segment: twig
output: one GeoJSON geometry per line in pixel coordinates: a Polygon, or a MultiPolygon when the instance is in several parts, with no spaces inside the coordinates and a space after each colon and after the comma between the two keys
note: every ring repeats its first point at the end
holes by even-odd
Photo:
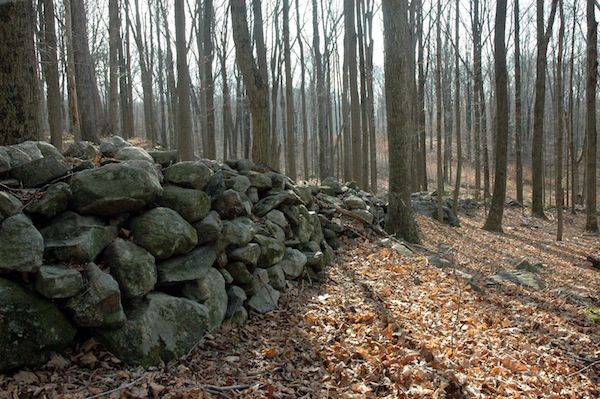
{"type": "Polygon", "coordinates": [[[130,383],[111,390],[87,397],[86,399],[93,399],[98,398],[109,395],[113,393],[128,389],[132,387],[141,381],[147,378],[146,376],[142,376],[130,383]]]}
{"type": "Polygon", "coordinates": [[[208,389],[221,392],[230,390],[247,389],[252,387],[252,385],[248,384],[241,384],[225,386],[223,386],[207,385],[209,384],[201,386],[205,389],[208,389]]]}
{"type": "Polygon", "coordinates": [[[596,365],[600,364],[600,359],[599,359],[577,371],[567,375],[567,377],[571,377],[581,373],[586,370],[596,365]]]}

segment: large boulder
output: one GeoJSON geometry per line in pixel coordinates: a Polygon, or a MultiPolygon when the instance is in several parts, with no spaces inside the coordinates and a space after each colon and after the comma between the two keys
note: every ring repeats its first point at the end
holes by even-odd
{"type": "Polygon", "coordinates": [[[10,160],[10,164],[12,168],[15,168],[35,160],[43,158],[43,155],[38,147],[35,142],[31,141],[27,141],[19,144],[3,147],[7,153],[10,160]]]}
{"type": "Polygon", "coordinates": [[[157,270],[154,257],[148,251],[132,242],[126,241],[119,238],[109,245],[105,250],[103,254],[103,262],[110,268],[110,272],[119,285],[122,297],[127,299],[140,298],[152,291],[157,281],[157,270]]]}
{"type": "Polygon", "coordinates": [[[284,257],[279,264],[283,270],[284,273],[287,279],[293,280],[301,276],[304,270],[307,263],[307,258],[306,254],[296,249],[290,248],[286,248],[284,257]]]}
{"type": "Polygon", "coordinates": [[[229,285],[226,290],[228,297],[228,303],[226,315],[226,319],[231,321],[234,323],[244,323],[248,317],[248,313],[244,306],[244,302],[247,300],[247,295],[241,287],[233,285],[229,285]]]}
{"type": "Polygon", "coordinates": [[[122,307],[120,291],[118,284],[110,274],[106,273],[93,263],[88,263],[86,270],[86,290],[67,301],[66,306],[71,313],[74,321],[80,327],[95,327],[111,329],[117,328],[123,325],[126,321],[126,317],[122,307]]]}
{"type": "Polygon", "coordinates": [[[507,281],[536,290],[541,290],[545,289],[546,285],[536,274],[529,271],[523,270],[501,270],[490,277],[491,280],[495,282],[503,282],[507,281]]]}
{"type": "Polygon", "coordinates": [[[247,265],[256,267],[258,263],[259,258],[261,254],[261,249],[259,245],[255,243],[251,243],[243,247],[235,248],[227,252],[227,256],[230,261],[238,261],[242,262],[247,265]]]}
{"type": "Polygon", "coordinates": [[[256,226],[252,221],[252,220],[246,217],[240,217],[230,221],[223,221],[222,237],[221,238],[224,242],[224,246],[231,245],[240,247],[246,245],[253,239],[256,234],[256,226]]]}
{"type": "Polygon", "coordinates": [[[103,221],[95,217],[89,216],[81,216],[74,212],[68,211],[63,213],[52,221],[49,225],[40,230],[45,242],[45,254],[46,258],[65,262],[73,262],[86,263],[94,261],[99,254],[118,236],[118,231],[116,226],[105,226],[103,221]]]}
{"type": "Polygon", "coordinates": [[[253,284],[253,289],[254,293],[247,302],[249,308],[259,313],[263,314],[276,309],[280,298],[280,292],[272,287],[269,283],[269,275],[267,270],[258,268],[253,274],[254,279],[253,284]]]}
{"type": "Polygon", "coordinates": [[[53,157],[48,157],[46,158],[36,159],[20,166],[14,167],[11,171],[11,176],[21,182],[24,187],[37,187],[45,184],[51,182],[56,179],[66,175],[69,170],[69,168],[63,160],[53,157]]]}
{"type": "Polygon", "coordinates": [[[283,204],[290,205],[299,205],[303,203],[299,196],[292,191],[282,191],[280,192],[274,192],[270,195],[264,198],[257,203],[254,208],[254,214],[259,217],[266,215],[267,213],[283,204]]]}
{"type": "Polygon", "coordinates": [[[219,214],[222,219],[230,220],[238,217],[248,215],[240,193],[232,189],[228,189],[214,198],[212,204],[212,208],[219,214]]]}
{"type": "Polygon", "coordinates": [[[25,209],[26,213],[34,215],[41,215],[48,219],[52,218],[66,210],[72,194],[70,187],[67,183],[59,182],[48,187],[41,197],[37,198],[32,202],[29,203],[25,209]]]}
{"type": "Polygon", "coordinates": [[[169,182],[183,187],[201,190],[205,187],[212,173],[209,167],[200,162],[187,161],[185,162],[180,162],[173,165],[164,170],[165,179],[169,182]]]}
{"type": "Polygon", "coordinates": [[[115,157],[119,150],[125,147],[130,147],[131,143],[128,142],[119,136],[114,136],[109,139],[103,142],[99,147],[99,151],[106,157],[112,158],[115,157]]]}
{"type": "Polygon", "coordinates": [[[132,234],[135,242],[145,248],[157,259],[165,259],[174,255],[187,253],[193,249],[197,244],[197,231],[175,211],[169,208],[158,207],[132,219],[130,225],[132,234]]]}
{"type": "Polygon", "coordinates": [[[207,216],[211,208],[211,201],[209,197],[204,191],[192,189],[188,189],[176,186],[166,186],[161,197],[156,201],[159,206],[170,208],[176,211],[187,221],[190,223],[198,222],[207,216]]]}
{"type": "Polygon", "coordinates": [[[129,311],[127,323],[119,329],[111,331],[103,330],[94,330],[95,334],[108,349],[126,363],[130,365],[139,365],[146,367],[158,365],[162,361],[167,362],[186,354],[196,345],[209,329],[209,312],[206,306],[185,298],[178,298],[157,292],[148,294],[143,304],[129,311]]]}
{"type": "Polygon", "coordinates": [[[41,234],[33,225],[30,219],[21,213],[3,220],[0,226],[0,273],[15,271],[18,272],[36,272],[42,264],[44,249],[44,240],[41,234]]]}
{"type": "Polygon", "coordinates": [[[43,265],[37,272],[34,285],[37,292],[47,298],[54,299],[69,298],[74,296],[81,292],[84,288],[83,280],[80,272],[62,265],[43,265]]]}
{"type": "Polygon", "coordinates": [[[11,169],[11,164],[9,155],[5,148],[6,147],[0,147],[0,176],[10,171],[11,169]]]}
{"type": "Polygon", "coordinates": [[[75,210],[83,214],[106,215],[112,215],[139,210],[155,200],[163,191],[160,180],[156,175],[136,166],[125,163],[103,165],[99,168],[81,171],[74,176],[71,183],[71,187],[73,195],[72,202],[75,210]]]}
{"type": "Polygon", "coordinates": [[[212,266],[216,259],[217,255],[212,247],[199,247],[185,255],[177,256],[158,263],[157,265],[158,275],[158,285],[167,286],[191,281],[201,279],[206,273],[206,269],[212,266]]]}
{"type": "Polygon", "coordinates": [[[0,331],[0,373],[17,368],[38,365],[48,360],[51,351],[61,351],[74,340],[77,330],[55,304],[43,299],[34,293],[9,280],[0,278],[0,297],[2,301],[0,308],[0,323],[2,327],[0,331]]]}
{"type": "Polygon", "coordinates": [[[225,280],[219,271],[213,267],[201,267],[203,272],[201,277],[195,280],[185,284],[182,290],[183,295],[187,298],[198,302],[206,306],[209,312],[208,329],[213,330],[219,327],[224,320],[228,304],[228,296],[225,287],[225,280]]]}
{"type": "Polygon", "coordinates": [[[217,240],[220,238],[223,227],[223,222],[216,211],[210,211],[205,218],[200,221],[193,224],[193,226],[196,230],[198,238],[198,245],[209,243],[217,240]]]}
{"type": "Polygon", "coordinates": [[[258,266],[266,268],[276,264],[281,261],[284,257],[285,251],[285,246],[281,242],[274,238],[258,234],[254,237],[254,241],[259,245],[261,249],[261,253],[258,262],[258,266]]]}
{"type": "Polygon", "coordinates": [[[115,158],[121,160],[142,160],[154,163],[154,159],[143,149],[139,147],[131,146],[127,146],[129,147],[124,147],[118,150],[116,154],[115,153],[115,158]]]}
{"type": "Polygon", "coordinates": [[[18,199],[14,196],[8,192],[0,191],[0,218],[5,218],[16,215],[22,212],[23,207],[23,203],[18,199]]]}

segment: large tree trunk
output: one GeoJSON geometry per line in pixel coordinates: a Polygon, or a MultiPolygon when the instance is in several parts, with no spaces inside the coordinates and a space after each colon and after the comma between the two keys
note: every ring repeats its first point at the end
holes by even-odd
{"type": "Polygon", "coordinates": [[[290,42],[289,23],[289,0],[283,0],[283,37],[284,51],[285,73],[285,93],[286,115],[286,173],[294,182],[297,178],[296,159],[296,138],[295,115],[293,89],[290,42]]]}
{"type": "Polygon", "coordinates": [[[495,175],[493,196],[489,212],[483,228],[490,231],[502,232],[502,222],[506,192],[508,140],[508,122],[509,118],[508,101],[508,76],[506,62],[505,33],[507,0],[499,0],[496,7],[495,40],[495,56],[496,108],[497,117],[496,128],[495,175]]]}
{"type": "MultiPolygon", "coordinates": [[[[130,37],[129,33],[130,29],[129,18],[127,18],[125,33],[118,50],[119,64],[119,79],[120,97],[121,111],[122,133],[123,138],[127,139],[135,135],[135,130],[133,106],[133,91],[131,74],[130,37]]],[[[125,14],[128,15],[128,2],[125,2],[125,14]]]]}
{"type": "Polygon", "coordinates": [[[75,75],[77,91],[77,99],[81,132],[81,138],[88,141],[99,142],[99,133],[97,124],[96,109],[96,102],[94,94],[94,82],[95,78],[94,69],[89,49],[88,43],[87,24],[86,13],[83,0],[70,0],[71,13],[75,70],[75,75]]]}
{"type": "Polygon", "coordinates": [[[441,0],[438,0],[438,9],[436,35],[436,79],[435,83],[436,99],[436,120],[437,142],[437,216],[440,223],[443,223],[443,206],[444,184],[442,140],[442,120],[443,116],[442,103],[442,90],[441,75],[442,63],[441,54],[442,50],[441,35],[441,0]]]}
{"type": "Polygon", "coordinates": [[[589,232],[598,232],[597,216],[596,189],[597,162],[596,158],[597,154],[596,108],[596,91],[598,66],[597,51],[597,23],[595,19],[595,4],[594,0],[587,0],[587,40],[586,83],[586,182],[586,225],[585,230],[589,232]]]}
{"type": "Polygon", "coordinates": [[[454,82],[455,86],[455,102],[454,115],[456,131],[457,155],[457,167],[455,185],[453,199],[453,213],[458,216],[458,202],[460,190],[462,167],[462,152],[461,129],[460,89],[460,67],[459,44],[459,34],[460,0],[456,0],[455,9],[456,7],[455,24],[455,78],[454,82]]]}
{"type": "Polygon", "coordinates": [[[204,155],[210,159],[216,159],[215,115],[214,102],[214,88],[213,65],[214,56],[213,33],[213,27],[214,23],[213,16],[213,0],[204,0],[204,12],[203,16],[204,20],[204,45],[203,47],[205,60],[203,60],[204,76],[202,83],[202,90],[206,99],[206,108],[204,111],[206,115],[206,142],[207,146],[204,155]]]}
{"type": "Polygon", "coordinates": [[[45,46],[42,52],[42,58],[44,74],[46,78],[47,90],[48,117],[50,128],[51,143],[62,152],[62,126],[61,105],[62,101],[60,91],[58,66],[57,51],[57,41],[55,25],[55,14],[54,5],[52,0],[43,0],[43,26],[45,46]]]}
{"type": "Polygon", "coordinates": [[[270,124],[268,90],[268,83],[264,77],[267,71],[261,71],[255,61],[252,52],[252,47],[247,22],[246,13],[246,5],[245,0],[230,0],[233,34],[235,44],[237,61],[245,83],[248,95],[250,108],[252,115],[253,140],[252,145],[252,157],[255,162],[270,165],[271,161],[269,156],[270,124]]]}
{"type": "Polygon", "coordinates": [[[543,178],[544,152],[544,120],[546,89],[547,48],[555,16],[556,10],[557,0],[552,0],[552,7],[548,27],[545,31],[544,22],[544,0],[536,0],[537,8],[537,47],[535,92],[534,111],[534,120],[532,146],[532,216],[545,219],[543,195],[544,193],[543,178]]]}
{"type": "Polygon", "coordinates": [[[408,18],[409,9],[407,0],[382,0],[384,23],[384,40],[385,56],[384,60],[385,76],[385,86],[387,121],[387,131],[389,143],[390,185],[390,201],[386,223],[386,228],[389,233],[396,234],[410,242],[419,242],[419,239],[411,205],[411,186],[410,182],[411,168],[411,142],[414,135],[415,120],[415,64],[413,48],[410,44],[413,38],[409,29],[408,18]]]}
{"type": "Polygon", "coordinates": [[[176,50],[177,48],[177,67],[178,81],[177,85],[178,101],[178,155],[180,161],[189,161],[194,159],[194,153],[192,135],[191,109],[190,102],[190,80],[187,59],[187,53],[185,23],[184,0],[175,0],[176,50]]]}
{"type": "Polygon", "coordinates": [[[521,82],[520,44],[520,25],[519,0],[514,0],[514,15],[515,31],[514,35],[515,51],[514,59],[515,77],[515,143],[516,165],[516,179],[517,201],[522,205],[524,204],[523,191],[523,172],[522,149],[522,105],[521,82]]]}
{"type": "Polygon", "coordinates": [[[302,151],[303,157],[304,175],[304,179],[308,181],[310,175],[310,171],[308,157],[308,150],[309,146],[308,137],[308,123],[306,93],[306,69],[303,40],[301,32],[302,27],[300,21],[300,14],[299,1],[295,0],[296,18],[296,25],[298,33],[297,37],[299,50],[301,74],[301,121],[302,127],[303,147],[302,151]]]}
{"type": "Polygon", "coordinates": [[[109,90],[107,128],[107,133],[110,135],[118,134],[119,130],[119,107],[118,109],[119,99],[118,87],[119,79],[119,70],[118,55],[121,44],[120,37],[120,24],[118,0],[109,0],[109,90]]]}
{"type": "Polygon", "coordinates": [[[313,34],[313,48],[315,61],[315,65],[317,101],[317,121],[316,125],[318,141],[319,141],[318,154],[319,178],[322,180],[329,176],[330,173],[329,164],[326,157],[328,144],[328,140],[326,132],[326,126],[327,124],[325,110],[326,110],[325,97],[324,73],[323,68],[320,49],[320,39],[318,23],[318,11],[317,0],[312,0],[313,34]]]}
{"type": "Polygon", "coordinates": [[[564,224],[563,217],[564,197],[562,179],[563,169],[563,153],[564,119],[563,98],[564,94],[563,81],[563,49],[564,27],[564,21],[563,0],[559,0],[559,19],[560,23],[558,41],[558,53],[556,59],[556,109],[557,115],[556,142],[556,155],[555,176],[556,186],[555,197],[557,217],[557,241],[561,241],[563,234],[563,226],[564,224]]]}
{"type": "Polygon", "coordinates": [[[16,144],[28,140],[36,140],[40,137],[41,127],[39,121],[39,91],[37,71],[37,62],[34,45],[34,29],[35,15],[31,3],[27,1],[20,1],[0,5],[0,145],[16,144]]]}
{"type": "Polygon", "coordinates": [[[481,194],[481,143],[483,137],[482,120],[482,107],[480,93],[480,86],[482,86],[481,57],[481,31],[479,17],[479,0],[473,0],[472,5],[472,13],[473,51],[473,63],[474,83],[473,88],[474,126],[475,162],[475,198],[478,200],[481,194]]]}

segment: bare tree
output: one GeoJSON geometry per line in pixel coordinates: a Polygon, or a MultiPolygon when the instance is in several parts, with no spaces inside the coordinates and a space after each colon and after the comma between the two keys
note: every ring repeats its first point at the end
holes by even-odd
{"type": "Polygon", "coordinates": [[[39,139],[41,131],[39,120],[39,92],[37,70],[37,63],[34,45],[34,27],[35,15],[31,3],[27,1],[0,4],[0,69],[4,75],[0,82],[0,136],[0,145],[16,144],[23,141],[39,139]]]}
{"type": "Polygon", "coordinates": [[[524,204],[523,191],[523,172],[522,149],[522,96],[521,73],[520,29],[520,23],[519,0],[514,0],[514,38],[515,52],[514,56],[515,80],[515,144],[516,166],[516,179],[517,201],[522,205],[524,204]]]}
{"type": "Polygon", "coordinates": [[[455,37],[454,41],[455,51],[455,78],[454,82],[455,86],[455,114],[454,116],[455,120],[457,151],[457,167],[452,209],[454,214],[458,216],[458,202],[460,190],[462,167],[462,151],[461,128],[460,90],[460,66],[459,43],[460,0],[456,0],[455,7],[455,37]]]}
{"type": "Polygon", "coordinates": [[[204,31],[203,36],[204,41],[203,46],[203,52],[204,58],[202,64],[203,70],[202,91],[205,97],[206,109],[204,110],[206,122],[206,131],[204,132],[206,137],[206,146],[204,155],[210,159],[216,159],[216,145],[215,122],[214,91],[213,63],[214,59],[213,31],[214,19],[213,0],[205,0],[203,17],[204,21],[203,26],[204,31]]]}
{"type": "Polygon", "coordinates": [[[283,39],[284,51],[285,73],[285,80],[286,128],[286,172],[292,180],[296,180],[297,176],[296,163],[296,136],[295,115],[293,89],[291,58],[291,48],[289,28],[289,0],[283,0],[283,39]]]}
{"type": "Polygon", "coordinates": [[[414,134],[416,97],[415,64],[413,46],[409,45],[414,39],[409,28],[409,9],[407,0],[383,0],[382,5],[384,21],[384,40],[385,56],[384,60],[387,121],[387,130],[389,143],[390,183],[390,201],[386,223],[386,228],[388,232],[395,234],[410,242],[420,242],[410,200],[411,192],[410,187],[412,138],[414,134]]]}
{"type": "Polygon", "coordinates": [[[111,135],[118,133],[119,116],[118,113],[119,95],[118,91],[119,75],[118,53],[121,45],[120,36],[120,24],[118,0],[110,0],[109,3],[109,93],[108,106],[107,133],[111,135]]]}
{"type": "Polygon", "coordinates": [[[508,122],[509,118],[508,101],[508,75],[506,61],[505,33],[507,0],[499,0],[496,4],[495,38],[494,41],[495,46],[494,59],[495,64],[496,100],[496,111],[497,115],[496,126],[495,176],[492,202],[483,229],[491,231],[502,232],[502,222],[506,192],[507,166],[508,140],[508,122]]]}
{"type": "Polygon", "coordinates": [[[597,195],[596,182],[597,160],[596,161],[597,151],[596,110],[596,92],[598,65],[597,52],[597,23],[595,19],[595,0],[587,0],[587,40],[586,63],[586,174],[586,225],[585,230],[589,232],[598,232],[596,193],[597,195]]]}
{"type": "Polygon", "coordinates": [[[43,34],[45,47],[42,52],[42,62],[44,74],[46,78],[48,111],[48,118],[50,127],[51,143],[60,150],[62,150],[62,135],[61,98],[59,82],[58,62],[57,53],[57,41],[55,23],[55,12],[53,0],[42,0],[43,12],[43,34]]]}
{"type": "Polygon", "coordinates": [[[179,160],[184,161],[189,161],[194,159],[194,153],[192,135],[191,109],[190,102],[190,80],[187,59],[187,45],[186,40],[184,0],[175,0],[176,50],[177,48],[177,67],[178,81],[177,85],[178,101],[178,147],[177,145],[179,160]]]}
{"type": "Polygon", "coordinates": [[[556,103],[557,121],[555,145],[555,154],[556,158],[555,173],[556,188],[555,195],[557,218],[557,242],[562,240],[564,224],[563,218],[564,196],[562,181],[563,167],[563,162],[564,112],[563,105],[564,101],[563,74],[563,50],[564,28],[564,13],[563,0],[559,0],[559,21],[558,52],[556,58],[556,103]]]}
{"type": "MultiPolygon", "coordinates": [[[[271,160],[269,154],[270,126],[268,91],[268,82],[265,78],[266,74],[266,60],[264,67],[260,69],[254,60],[246,16],[247,14],[245,0],[230,0],[233,32],[233,36],[235,44],[237,61],[247,89],[250,108],[252,115],[253,142],[252,143],[252,157],[255,162],[271,165],[271,160]]],[[[262,26],[260,28],[262,32],[262,26]]]]}
{"type": "Polygon", "coordinates": [[[442,143],[442,86],[441,77],[442,61],[441,22],[442,7],[441,6],[441,0],[438,0],[437,15],[436,42],[436,75],[435,79],[436,103],[436,120],[437,142],[437,216],[440,223],[443,222],[443,207],[444,185],[443,160],[442,143]]]}

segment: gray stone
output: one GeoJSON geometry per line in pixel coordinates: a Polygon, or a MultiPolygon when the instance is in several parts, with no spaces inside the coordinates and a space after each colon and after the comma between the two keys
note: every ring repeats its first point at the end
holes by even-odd
{"type": "Polygon", "coordinates": [[[248,159],[240,159],[232,166],[239,172],[244,172],[252,170],[255,166],[254,162],[248,159]]]}
{"type": "Polygon", "coordinates": [[[442,269],[448,268],[452,267],[452,262],[446,259],[438,257],[439,256],[427,256],[428,263],[432,266],[442,269]]]}
{"type": "Polygon", "coordinates": [[[247,299],[247,295],[243,289],[239,287],[234,285],[229,285],[226,290],[228,297],[228,303],[226,315],[226,319],[230,320],[235,323],[241,323],[245,322],[248,316],[246,309],[244,307],[244,303],[247,299]]]}
{"type": "Polygon", "coordinates": [[[312,228],[312,233],[309,240],[319,243],[324,240],[324,235],[320,221],[317,213],[313,211],[308,211],[308,220],[312,228]]]}
{"type": "Polygon", "coordinates": [[[254,213],[257,217],[261,217],[283,204],[290,205],[300,205],[302,202],[299,196],[294,193],[290,191],[283,191],[281,192],[274,192],[269,195],[258,202],[254,207],[254,213]]]}
{"type": "Polygon", "coordinates": [[[132,234],[135,241],[154,255],[156,259],[165,259],[173,255],[189,253],[197,244],[197,235],[196,230],[175,211],[169,208],[159,207],[151,210],[142,215],[136,217],[132,219],[130,225],[132,234]]]}
{"type": "Polygon", "coordinates": [[[289,225],[284,213],[282,211],[275,209],[273,209],[266,214],[266,219],[278,225],[282,228],[284,229],[288,227],[289,225]]]}
{"type": "Polygon", "coordinates": [[[248,215],[248,213],[243,203],[240,193],[234,190],[229,189],[214,198],[212,204],[213,210],[217,211],[222,219],[228,220],[235,219],[236,217],[248,215]]]}
{"type": "Polygon", "coordinates": [[[209,243],[217,240],[221,235],[223,228],[223,222],[216,211],[210,211],[205,218],[200,221],[193,224],[194,229],[197,231],[198,241],[198,245],[209,243]]]}
{"type": "Polygon", "coordinates": [[[204,164],[200,162],[187,161],[176,163],[169,167],[163,172],[166,180],[169,182],[183,187],[201,190],[206,186],[213,172],[204,164]]]}
{"type": "Polygon", "coordinates": [[[225,281],[226,285],[230,285],[234,283],[234,280],[232,276],[225,268],[222,267],[216,268],[223,277],[225,281]]]}
{"type": "Polygon", "coordinates": [[[124,147],[118,150],[116,154],[115,153],[115,158],[121,160],[144,160],[154,164],[154,160],[143,148],[132,146],[128,147],[124,147]]]}
{"type": "Polygon", "coordinates": [[[280,298],[281,293],[266,282],[258,291],[254,293],[247,302],[248,307],[253,310],[259,313],[263,314],[276,309],[280,298]]]}
{"type": "Polygon", "coordinates": [[[260,245],[261,250],[261,254],[258,262],[258,266],[266,268],[276,264],[282,260],[284,256],[286,250],[284,245],[276,239],[271,237],[266,236],[257,234],[254,238],[254,241],[260,245]]]}
{"type": "Polygon", "coordinates": [[[347,209],[354,210],[362,209],[366,209],[367,207],[365,201],[356,195],[349,195],[343,199],[343,201],[347,209]]]}
{"type": "Polygon", "coordinates": [[[114,136],[100,144],[99,151],[106,157],[111,158],[115,157],[119,150],[125,147],[130,147],[133,145],[119,136],[114,136]]]}
{"type": "Polygon", "coordinates": [[[216,254],[213,248],[209,247],[198,247],[186,255],[176,256],[161,262],[157,263],[158,277],[158,285],[167,286],[196,280],[202,278],[205,274],[207,268],[212,267],[216,259],[216,254]]]}
{"type": "Polygon", "coordinates": [[[103,254],[103,261],[106,266],[110,268],[110,272],[119,285],[122,297],[127,299],[140,298],[152,291],[157,282],[157,270],[154,257],[145,249],[131,242],[123,240],[119,238],[109,245],[105,250],[103,254]]]}
{"type": "Polygon", "coordinates": [[[98,148],[92,144],[87,142],[75,142],[70,144],[66,151],[62,154],[67,157],[78,158],[93,159],[101,154],[98,148]]]}
{"type": "Polygon", "coordinates": [[[250,243],[243,247],[235,248],[227,252],[228,259],[232,261],[238,261],[242,262],[247,265],[253,266],[257,266],[261,252],[261,248],[258,244],[250,243]]]}
{"type": "Polygon", "coordinates": [[[0,191],[0,216],[5,218],[13,216],[21,213],[24,206],[22,202],[14,196],[8,192],[0,191]]]}
{"type": "Polygon", "coordinates": [[[10,157],[9,157],[8,153],[4,147],[0,147],[0,176],[10,171],[11,169],[10,157]]]}
{"type": "Polygon", "coordinates": [[[252,275],[245,264],[241,262],[233,262],[226,265],[225,269],[229,272],[233,279],[233,282],[239,285],[243,285],[243,286],[247,285],[252,284],[252,275]]]}
{"type": "Polygon", "coordinates": [[[66,175],[69,169],[64,161],[53,157],[49,157],[47,158],[35,159],[25,164],[12,168],[11,172],[11,176],[21,182],[24,187],[36,187],[41,186],[61,177],[66,175]]]}
{"type": "Polygon", "coordinates": [[[166,363],[187,354],[200,340],[208,330],[209,315],[206,306],[185,298],[178,298],[157,292],[148,294],[142,305],[135,308],[128,312],[128,321],[122,328],[113,331],[95,330],[95,334],[107,349],[129,365],[140,365],[144,367],[156,366],[162,362],[166,363]]]}
{"type": "Polygon", "coordinates": [[[44,248],[44,240],[41,234],[33,225],[30,219],[21,213],[3,220],[0,226],[0,273],[13,271],[22,272],[36,272],[42,264],[44,248]]]}
{"type": "Polygon", "coordinates": [[[395,243],[392,245],[392,249],[401,255],[408,258],[412,257],[413,254],[411,250],[401,243],[395,243]]]}
{"type": "Polygon", "coordinates": [[[195,223],[206,217],[210,210],[211,206],[211,200],[204,191],[192,189],[188,189],[176,186],[165,186],[162,196],[157,199],[156,203],[160,206],[170,208],[176,211],[189,223],[195,223]]]}
{"type": "Polygon", "coordinates": [[[240,172],[249,179],[251,186],[256,188],[259,192],[271,189],[273,185],[271,178],[262,173],[254,171],[248,170],[240,172]]]}
{"type": "Polygon", "coordinates": [[[116,226],[105,226],[102,221],[94,217],[89,217],[81,216],[68,210],[52,220],[50,224],[40,231],[45,241],[45,256],[49,259],[67,262],[74,262],[87,263],[95,260],[98,255],[113,241],[118,237],[118,230],[116,226]]]}
{"type": "Polygon", "coordinates": [[[280,291],[284,291],[286,288],[286,281],[285,274],[281,265],[282,264],[277,264],[267,269],[269,278],[269,284],[274,288],[280,291]]]}
{"type": "Polygon", "coordinates": [[[76,336],[77,330],[55,304],[41,298],[32,292],[11,281],[0,278],[0,296],[2,300],[2,306],[0,306],[0,351],[0,373],[26,366],[35,366],[43,363],[49,359],[51,351],[61,351],[71,343],[76,336]]]}
{"type": "Polygon", "coordinates": [[[204,273],[200,278],[185,284],[182,290],[183,296],[189,299],[199,302],[207,307],[209,316],[208,325],[208,331],[213,330],[219,327],[224,320],[228,304],[228,296],[225,287],[225,280],[219,271],[212,267],[203,267],[204,273]]]}
{"type": "Polygon", "coordinates": [[[124,164],[133,168],[136,168],[146,172],[152,175],[162,184],[164,180],[162,173],[156,165],[152,163],[145,160],[128,160],[121,162],[124,164]]]}
{"type": "Polygon", "coordinates": [[[121,302],[121,297],[118,284],[110,274],[104,272],[97,266],[93,263],[89,263],[86,268],[85,276],[86,278],[86,290],[67,301],[66,306],[71,313],[74,321],[79,327],[95,327],[111,329],[117,328],[123,325],[126,321],[126,317],[121,302]]]}
{"type": "Polygon", "coordinates": [[[321,188],[320,186],[321,191],[325,192],[330,195],[334,196],[342,193],[342,189],[341,185],[337,179],[333,177],[326,177],[321,183],[321,188]]]}
{"type": "Polygon", "coordinates": [[[370,212],[364,209],[353,209],[355,210],[350,211],[363,219],[367,222],[371,224],[374,222],[374,215],[370,212]]]}
{"type": "Polygon", "coordinates": [[[534,260],[524,259],[522,260],[516,264],[515,268],[518,270],[524,270],[529,272],[539,274],[543,266],[541,262],[537,262],[534,260]]]}
{"type": "Polygon", "coordinates": [[[223,222],[222,236],[226,244],[241,247],[247,245],[255,236],[256,232],[256,228],[252,220],[246,217],[240,217],[233,220],[223,222]]]}
{"type": "Polygon", "coordinates": [[[533,273],[528,271],[522,270],[504,270],[496,273],[489,278],[495,282],[500,282],[507,281],[523,286],[531,288],[537,290],[541,290],[545,288],[546,284],[533,273]]]}
{"type": "Polygon", "coordinates": [[[83,214],[106,215],[114,215],[143,209],[148,203],[152,203],[163,191],[160,180],[153,174],[125,163],[109,164],[95,169],[85,170],[76,174],[72,179],[71,188],[73,195],[72,203],[75,210],[83,214]]]}
{"type": "Polygon", "coordinates": [[[49,219],[54,217],[60,213],[66,210],[72,195],[71,188],[67,183],[59,182],[48,187],[41,197],[36,198],[33,202],[29,203],[25,209],[26,212],[30,214],[41,215],[49,219]]]}
{"type": "Polygon", "coordinates": [[[246,195],[250,201],[253,205],[259,202],[260,199],[258,191],[256,187],[251,187],[246,191],[246,195]]]}
{"type": "Polygon", "coordinates": [[[83,280],[80,272],[62,265],[43,265],[37,272],[34,285],[37,292],[47,298],[54,299],[69,298],[75,296],[84,289],[83,280]]]}
{"type": "Polygon", "coordinates": [[[155,163],[160,165],[165,168],[166,168],[177,162],[177,158],[178,154],[177,150],[167,150],[163,151],[148,151],[148,153],[153,159],[155,163]]]}
{"type": "Polygon", "coordinates": [[[307,260],[306,265],[310,267],[317,272],[323,271],[325,266],[324,261],[324,255],[322,251],[318,251],[314,252],[303,252],[306,256],[307,260]]]}
{"type": "Polygon", "coordinates": [[[36,144],[36,145],[40,151],[43,157],[54,157],[61,160],[64,160],[65,158],[59,150],[53,145],[47,142],[43,141],[38,141],[34,143],[36,144]]]}
{"type": "MultiPolygon", "coordinates": [[[[431,199],[424,199],[418,198],[411,200],[413,210],[418,213],[437,219],[437,200],[431,199]]],[[[459,227],[460,223],[458,219],[452,212],[449,207],[443,206],[444,219],[444,223],[448,224],[454,227],[459,227]]]]}
{"type": "Polygon", "coordinates": [[[15,168],[35,160],[44,158],[42,154],[35,142],[31,141],[27,141],[19,144],[7,146],[4,147],[9,157],[11,167],[15,168]]]}
{"type": "Polygon", "coordinates": [[[281,205],[279,209],[283,212],[291,227],[297,227],[299,222],[300,211],[298,206],[285,205],[281,205]]]}
{"type": "Polygon", "coordinates": [[[275,172],[272,172],[272,171],[265,174],[271,179],[273,192],[278,192],[284,190],[287,182],[289,178],[282,174],[275,172]]]}
{"type": "Polygon", "coordinates": [[[309,242],[314,231],[314,226],[304,214],[300,214],[298,218],[298,224],[292,228],[294,235],[301,243],[305,243],[309,242]]]}
{"type": "Polygon", "coordinates": [[[292,280],[297,278],[301,276],[307,262],[307,256],[302,252],[296,249],[290,248],[286,248],[285,252],[285,256],[279,264],[282,268],[286,278],[292,280]]]}
{"type": "Polygon", "coordinates": [[[224,182],[227,189],[232,189],[241,193],[245,193],[251,186],[250,180],[246,176],[242,175],[238,175],[225,180],[224,182]]]}
{"type": "Polygon", "coordinates": [[[291,231],[288,226],[287,230],[288,234],[278,225],[274,223],[269,220],[267,220],[264,225],[264,229],[266,233],[266,235],[270,235],[272,236],[279,241],[279,242],[284,243],[286,239],[286,236],[291,235],[291,231]]]}

